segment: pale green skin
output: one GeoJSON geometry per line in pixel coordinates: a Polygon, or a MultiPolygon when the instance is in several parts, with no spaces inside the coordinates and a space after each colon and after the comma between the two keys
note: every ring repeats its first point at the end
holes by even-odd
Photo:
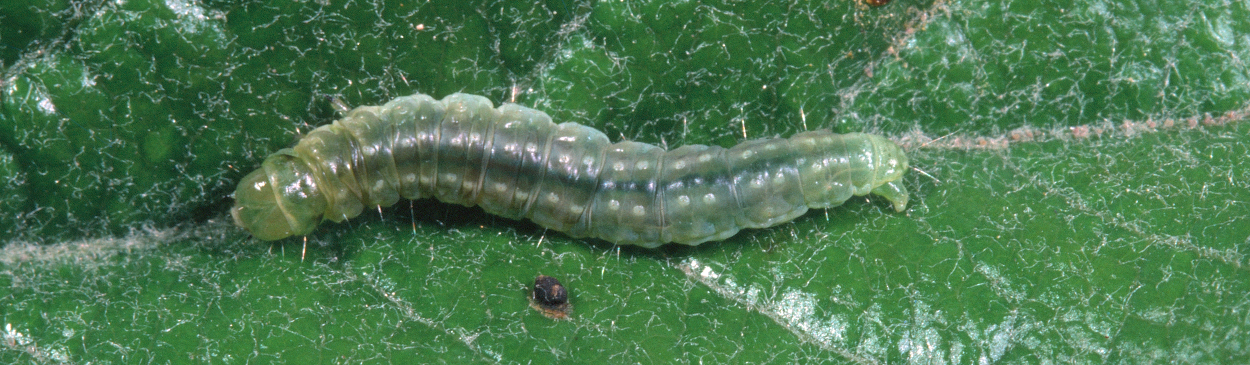
{"type": "Polygon", "coordinates": [[[613,243],[655,247],[671,242],[692,245],[731,237],[743,228],[763,228],[790,221],[812,208],[838,207],[851,197],[874,193],[890,201],[897,212],[905,210],[909,194],[899,180],[908,167],[907,157],[897,145],[881,136],[859,133],[837,135],[826,131],[803,132],[788,138],[750,140],[728,149],[716,146],[688,145],[668,152],[654,145],[635,142],[611,143],[602,132],[576,123],[553,124],[545,113],[514,104],[506,104],[496,109],[485,97],[456,93],[441,100],[418,94],[396,99],[384,105],[355,108],[342,119],[309,132],[295,147],[278,151],[266,159],[261,168],[244,177],[235,193],[234,222],[262,241],[309,234],[323,219],[339,222],[359,215],[364,207],[391,206],[400,199],[434,198],[443,202],[482,207],[486,212],[514,219],[524,218],[573,237],[596,237],[613,243]]]}

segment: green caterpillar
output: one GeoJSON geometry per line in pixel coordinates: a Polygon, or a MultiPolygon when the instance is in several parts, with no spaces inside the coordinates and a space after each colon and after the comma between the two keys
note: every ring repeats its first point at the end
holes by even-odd
{"type": "Polygon", "coordinates": [[[359,215],[365,207],[389,206],[401,199],[435,198],[442,202],[481,207],[487,212],[512,219],[525,218],[573,237],[596,237],[613,243],[654,247],[671,242],[692,245],[731,237],[743,228],[763,228],[789,221],[811,209],[839,206],[851,197],[873,193],[889,200],[897,212],[905,209],[909,195],[900,180],[909,161],[899,146],[881,136],[861,133],[835,134],[828,131],[803,132],[788,138],[750,140],[728,149],[716,146],[691,145],[667,151],[653,145],[635,142],[611,143],[601,131],[575,123],[554,124],[545,113],[515,104],[505,104],[496,109],[485,97],[457,93],[440,100],[418,94],[395,99],[384,105],[357,107],[340,120],[312,131],[295,146],[274,153],[239,183],[231,213],[235,223],[263,241],[310,233],[323,219],[339,222],[359,215]]]}

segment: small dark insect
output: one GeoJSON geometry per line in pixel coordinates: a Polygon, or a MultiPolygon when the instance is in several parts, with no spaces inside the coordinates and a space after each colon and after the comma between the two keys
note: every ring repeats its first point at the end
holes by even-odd
{"type": "Polygon", "coordinates": [[[544,275],[539,275],[534,281],[531,306],[540,311],[543,315],[553,319],[564,319],[568,317],[571,308],[568,302],[568,296],[567,289],[556,279],[552,277],[544,275]]]}
{"type": "Polygon", "coordinates": [[[871,6],[881,6],[889,3],[891,1],[889,0],[864,0],[865,3],[871,6]]]}

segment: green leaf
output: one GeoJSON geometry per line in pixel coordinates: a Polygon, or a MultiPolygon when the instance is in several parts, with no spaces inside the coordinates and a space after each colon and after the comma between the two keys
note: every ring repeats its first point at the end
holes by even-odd
{"type": "Polygon", "coordinates": [[[106,3],[86,1],[40,8],[0,2],[6,71],[0,83],[0,194],[0,228],[15,233],[0,246],[0,363],[258,362],[271,363],[491,362],[924,363],[1238,363],[1250,360],[1250,274],[1250,126],[1250,11],[1244,3],[1202,4],[1182,1],[982,3],[898,1],[876,8],[855,2],[423,1],[203,2],[132,0],[106,3]],[[770,229],[747,230],[725,241],[652,250],[574,239],[533,225],[433,201],[401,202],[341,224],[325,223],[312,236],[271,243],[256,241],[227,222],[232,186],[268,153],[292,144],[300,133],[335,119],[327,95],[366,106],[417,91],[436,96],[464,91],[543,110],[555,119],[595,126],[614,138],[668,146],[733,143],[823,128],[884,134],[904,145],[918,171],[904,177],[914,203],[900,214],[879,199],[859,198],[770,229]],[[551,321],[529,306],[529,287],[539,273],[556,277],[570,290],[572,316],[551,321]]]}

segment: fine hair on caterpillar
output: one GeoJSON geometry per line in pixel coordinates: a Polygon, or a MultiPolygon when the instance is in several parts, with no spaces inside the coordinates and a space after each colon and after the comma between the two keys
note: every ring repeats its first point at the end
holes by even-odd
{"type": "Polygon", "coordinates": [[[524,218],[575,238],[592,237],[615,243],[653,247],[672,242],[691,245],[728,238],[744,228],[764,228],[793,220],[811,208],[826,208],[840,205],[853,196],[878,195],[888,200],[897,212],[905,209],[909,194],[900,179],[909,167],[907,158],[899,146],[882,136],[860,133],[837,134],[826,131],[803,132],[787,138],[749,140],[732,147],[688,145],[668,151],[653,145],[629,141],[613,143],[600,131],[575,123],[556,124],[543,112],[508,102],[497,108],[485,97],[456,93],[439,100],[423,94],[400,97],[380,106],[359,106],[331,124],[311,130],[293,147],[276,151],[239,183],[231,212],[234,222],[262,241],[309,234],[323,220],[339,222],[358,216],[365,208],[389,206],[403,199],[433,198],[446,203],[483,207],[486,212],[513,219],[524,218]]]}

